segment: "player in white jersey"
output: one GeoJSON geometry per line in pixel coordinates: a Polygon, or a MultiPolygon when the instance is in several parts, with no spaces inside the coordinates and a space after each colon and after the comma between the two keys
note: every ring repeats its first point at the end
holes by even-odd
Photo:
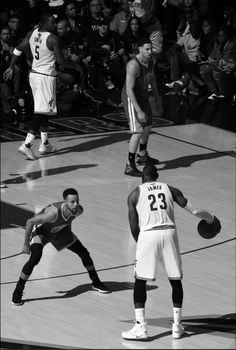
{"type": "Polygon", "coordinates": [[[29,82],[31,87],[34,103],[34,113],[30,121],[29,130],[25,140],[18,150],[21,153],[25,155],[27,159],[32,160],[37,159],[31,147],[38,131],[40,130],[41,142],[39,146],[39,153],[43,154],[52,153],[54,150],[48,139],[48,116],[57,114],[56,99],[56,78],[57,74],[56,67],[56,61],[60,68],[61,69],[68,68],[76,70],[80,70],[73,62],[66,60],[62,55],[58,37],[54,33],[56,30],[56,21],[53,15],[49,12],[42,14],[39,27],[28,33],[23,41],[14,49],[12,59],[9,68],[5,71],[3,76],[6,81],[12,77],[14,67],[20,55],[29,48],[32,55],[32,63],[31,70],[29,74],[29,82]]]}
{"type": "Polygon", "coordinates": [[[153,165],[146,165],[143,170],[142,177],[142,184],[135,188],[128,196],[128,214],[130,227],[132,235],[137,243],[136,251],[135,272],[135,280],[133,296],[136,320],[135,325],[130,331],[126,331],[122,333],[122,337],[129,340],[138,339],[148,339],[145,318],[145,305],[147,297],[146,288],[146,284],[148,280],[152,281],[156,279],[157,269],[157,265],[160,260],[166,272],[172,288],[173,316],[172,334],[173,338],[180,338],[184,332],[181,322],[183,297],[183,289],[181,280],[183,276],[180,251],[174,215],[174,202],[194,215],[211,223],[215,220],[214,216],[204,209],[195,208],[180,190],[171,186],[161,182],[157,182],[158,175],[157,168],[153,165]]]}

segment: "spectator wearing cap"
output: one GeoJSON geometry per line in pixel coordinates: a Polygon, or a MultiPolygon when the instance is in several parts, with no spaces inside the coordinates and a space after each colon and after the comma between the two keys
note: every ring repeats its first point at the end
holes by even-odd
{"type": "Polygon", "coordinates": [[[109,18],[102,18],[98,23],[98,30],[94,34],[89,36],[89,48],[90,56],[94,58],[94,52],[105,49],[107,51],[106,62],[115,84],[117,87],[121,88],[123,85],[125,77],[125,53],[124,46],[121,40],[121,36],[117,33],[109,29],[109,18]]]}

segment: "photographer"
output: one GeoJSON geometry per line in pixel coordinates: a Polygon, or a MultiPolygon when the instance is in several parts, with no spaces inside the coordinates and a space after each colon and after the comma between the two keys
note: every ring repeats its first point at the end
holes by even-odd
{"type": "Polygon", "coordinates": [[[93,102],[101,102],[108,105],[113,106],[121,104],[121,90],[117,84],[112,74],[111,65],[111,51],[109,45],[104,45],[98,49],[93,49],[89,58],[89,69],[88,88],[85,92],[85,95],[93,100],[93,102]]]}
{"type": "Polygon", "coordinates": [[[87,59],[88,63],[92,59],[92,63],[96,65],[100,65],[101,64],[100,60],[95,59],[94,56],[95,51],[103,49],[107,50],[107,55],[104,51],[100,56],[106,56],[102,63],[103,66],[109,67],[108,69],[113,81],[114,85],[118,88],[122,88],[125,78],[125,52],[123,44],[121,40],[121,36],[117,33],[109,29],[109,20],[104,18],[99,22],[98,26],[98,30],[91,35],[88,40],[89,44],[88,48],[90,55],[87,59]]]}
{"type": "Polygon", "coordinates": [[[63,71],[58,70],[58,76],[61,81],[70,86],[74,86],[74,89],[78,89],[82,91],[84,88],[86,74],[85,67],[83,63],[83,60],[86,55],[86,49],[83,43],[82,39],[79,34],[71,30],[69,26],[68,22],[66,18],[60,18],[57,22],[57,33],[60,39],[61,46],[62,50],[62,55],[67,59],[73,62],[77,67],[78,71],[71,69],[67,69],[63,71]]]}

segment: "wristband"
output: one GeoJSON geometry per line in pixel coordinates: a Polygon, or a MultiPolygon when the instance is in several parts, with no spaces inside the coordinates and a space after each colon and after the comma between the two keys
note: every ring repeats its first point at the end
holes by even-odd
{"type": "Polygon", "coordinates": [[[23,51],[19,51],[16,47],[13,51],[13,54],[17,56],[21,56],[22,52],[23,51]]]}

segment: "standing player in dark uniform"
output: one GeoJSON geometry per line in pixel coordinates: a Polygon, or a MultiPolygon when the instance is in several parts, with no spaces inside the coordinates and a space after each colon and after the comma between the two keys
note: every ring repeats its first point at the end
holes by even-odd
{"type": "Polygon", "coordinates": [[[66,248],[70,250],[79,256],[84,266],[87,270],[90,278],[92,281],[92,289],[104,293],[111,293],[110,289],[101,282],[96,271],[92,260],[88,251],[72,231],[71,226],[72,221],[83,213],[83,208],[79,203],[79,198],[78,193],[74,188],[69,188],[63,191],[63,201],[51,204],[44,208],[37,214],[33,217],[27,220],[25,231],[25,239],[23,247],[23,253],[30,254],[30,258],[23,268],[12,297],[12,304],[16,306],[23,305],[22,296],[25,285],[31,274],[34,268],[39,262],[42,256],[43,248],[47,243],[50,243],[59,251],[66,248]]]}
{"type": "Polygon", "coordinates": [[[132,135],[129,142],[129,150],[128,159],[129,163],[127,164],[124,173],[127,175],[136,176],[140,176],[143,174],[136,168],[136,162],[139,165],[144,165],[149,163],[156,164],[159,162],[148,155],[147,149],[147,145],[152,125],[152,112],[148,96],[149,84],[151,87],[156,101],[157,99],[157,86],[154,71],[154,63],[152,59],[152,45],[150,39],[147,37],[141,37],[138,44],[139,48],[139,52],[134,59],[130,60],[127,64],[126,71],[126,80],[122,90],[121,96],[125,111],[126,114],[129,120],[129,124],[132,135]],[[139,153],[137,156],[137,161],[135,162],[135,158],[138,147],[139,144],[139,153]]]}

